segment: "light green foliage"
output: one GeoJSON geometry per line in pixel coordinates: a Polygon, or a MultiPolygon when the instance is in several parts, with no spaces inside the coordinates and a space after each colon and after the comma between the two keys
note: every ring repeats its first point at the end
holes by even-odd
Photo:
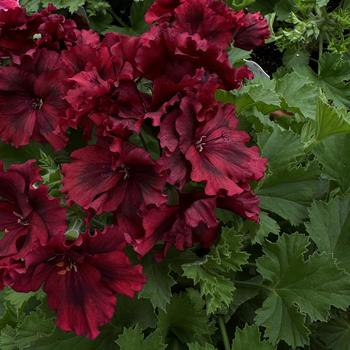
{"type": "Polygon", "coordinates": [[[192,344],[188,344],[188,346],[189,350],[215,350],[217,349],[213,347],[213,346],[209,344],[201,345],[197,343],[190,343],[192,344]]]}
{"type": "Polygon", "coordinates": [[[247,262],[248,258],[248,254],[242,251],[241,237],[235,233],[234,229],[223,228],[220,241],[216,247],[208,254],[204,260],[189,264],[183,265],[184,276],[192,279],[200,288],[201,295],[205,298],[207,307],[207,313],[210,314],[221,312],[228,308],[233,299],[233,295],[235,288],[232,278],[232,273],[241,270],[241,266],[247,262]]]}

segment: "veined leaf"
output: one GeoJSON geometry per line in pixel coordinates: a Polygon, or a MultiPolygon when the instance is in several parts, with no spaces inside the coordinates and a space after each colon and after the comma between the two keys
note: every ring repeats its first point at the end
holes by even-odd
{"type": "Polygon", "coordinates": [[[234,342],[232,346],[232,350],[245,350],[249,349],[260,350],[273,350],[276,348],[271,344],[266,341],[260,341],[261,336],[259,330],[259,328],[255,325],[247,325],[242,329],[237,329],[235,333],[234,342]]]}
{"type": "Polygon", "coordinates": [[[350,277],[345,271],[340,269],[330,254],[314,254],[305,261],[304,256],[310,243],[306,236],[298,234],[282,235],[276,243],[267,242],[264,247],[264,255],[257,259],[257,267],[258,271],[268,283],[267,287],[270,292],[261,309],[257,310],[256,323],[266,328],[266,334],[275,345],[281,339],[294,348],[308,344],[309,331],[304,322],[306,314],[312,321],[325,321],[329,315],[330,307],[344,309],[350,305],[350,277]]]}

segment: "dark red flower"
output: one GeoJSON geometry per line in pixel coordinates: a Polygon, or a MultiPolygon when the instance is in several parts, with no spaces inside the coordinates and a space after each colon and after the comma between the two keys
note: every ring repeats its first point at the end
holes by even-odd
{"type": "Polygon", "coordinates": [[[140,131],[149,97],[139,91],[135,80],[139,73],[133,65],[134,55],[133,53],[136,49],[136,41],[125,36],[109,34],[99,49],[84,45],[78,45],[64,54],[63,62],[69,72],[76,73],[70,79],[70,88],[67,93],[66,99],[71,107],[68,112],[68,125],[73,126],[83,126],[87,135],[94,125],[98,126],[98,135],[109,135],[127,138],[131,133],[140,131]]]}
{"type": "Polygon", "coordinates": [[[217,202],[217,207],[220,208],[229,210],[243,217],[256,222],[259,222],[259,218],[260,210],[259,205],[260,201],[257,195],[256,196],[248,185],[240,184],[239,186],[245,190],[241,193],[230,197],[226,196],[222,196],[218,197],[217,202]]]}
{"type": "Polygon", "coordinates": [[[17,8],[12,8],[6,11],[0,11],[0,58],[10,57],[14,58],[18,64],[19,60],[19,56],[23,54],[29,50],[33,47],[33,36],[34,32],[29,28],[27,24],[30,17],[26,13],[25,8],[15,7],[17,8]]]}
{"type": "Polygon", "coordinates": [[[66,213],[65,209],[60,207],[58,199],[52,199],[48,197],[48,190],[46,186],[36,184],[42,180],[39,174],[39,168],[36,167],[34,161],[29,161],[23,164],[13,165],[5,172],[1,163],[0,166],[0,231],[4,231],[4,236],[1,241],[0,248],[0,258],[21,258],[29,251],[35,248],[38,244],[45,245],[50,237],[63,234],[66,229],[66,213]]]}
{"type": "Polygon", "coordinates": [[[268,22],[266,18],[262,14],[258,12],[259,13],[248,13],[239,21],[237,30],[234,36],[234,46],[249,51],[253,49],[258,46],[262,46],[265,42],[266,39],[270,37],[270,32],[268,22]]]}
{"type": "Polygon", "coordinates": [[[226,192],[229,197],[243,192],[243,190],[238,183],[261,179],[264,175],[267,160],[260,157],[258,148],[255,146],[248,148],[245,144],[251,139],[246,132],[237,130],[238,121],[235,116],[233,105],[223,105],[217,104],[208,108],[204,113],[208,113],[209,117],[202,123],[193,130],[188,125],[186,119],[179,123],[178,130],[180,137],[180,148],[184,153],[186,158],[192,165],[191,179],[196,182],[205,182],[205,192],[209,195],[216,195],[222,191],[226,192]]]}
{"type": "Polygon", "coordinates": [[[109,147],[95,146],[88,146],[72,153],[72,162],[64,165],[62,171],[64,175],[63,184],[63,192],[67,193],[69,199],[75,202],[86,209],[92,208],[99,213],[116,211],[119,207],[135,208],[136,211],[152,204],[158,206],[167,201],[163,191],[166,180],[166,176],[161,176],[156,170],[155,163],[144,149],[136,147],[126,142],[121,144],[121,148],[119,152],[111,152],[109,147]]]}
{"type": "Polygon", "coordinates": [[[63,130],[59,126],[60,119],[64,117],[67,105],[63,98],[65,94],[64,89],[64,82],[65,76],[64,72],[60,69],[59,54],[52,51],[40,50],[33,59],[27,59],[25,63],[18,67],[14,66],[4,67],[0,67],[0,139],[6,143],[10,143],[17,147],[28,144],[31,139],[40,142],[47,142],[52,145],[55,149],[60,149],[64,147],[67,140],[63,130]]]}
{"type": "Polygon", "coordinates": [[[148,10],[145,15],[145,21],[150,24],[157,21],[158,22],[170,20],[173,17],[175,8],[180,5],[180,3],[184,0],[155,0],[151,6],[148,10]]]}
{"type": "Polygon", "coordinates": [[[7,10],[17,8],[19,7],[19,1],[17,0],[0,0],[0,10],[7,10]]]}
{"type": "Polygon", "coordinates": [[[143,237],[134,237],[127,231],[125,227],[121,227],[122,230],[133,244],[135,251],[142,255],[146,255],[154,246],[158,241],[164,244],[163,254],[165,255],[168,250],[171,246],[175,246],[179,250],[183,250],[186,248],[192,247],[194,243],[199,242],[201,246],[207,248],[211,246],[217,237],[218,227],[218,222],[215,215],[216,198],[206,198],[200,195],[186,194],[180,194],[178,204],[173,206],[165,204],[158,208],[151,208],[142,213],[142,223],[144,231],[143,237]]]}
{"type": "Polygon", "coordinates": [[[43,285],[43,290],[48,294],[48,304],[57,314],[56,325],[64,331],[73,331],[78,335],[83,335],[94,339],[99,333],[99,327],[111,321],[115,311],[116,301],[116,294],[122,294],[132,298],[136,292],[140,292],[145,282],[141,265],[132,266],[128,257],[124,252],[125,243],[123,235],[114,227],[110,227],[101,233],[96,232],[93,237],[86,233],[81,235],[76,241],[65,241],[63,236],[57,236],[50,240],[45,247],[41,247],[31,252],[24,258],[25,272],[12,273],[6,280],[14,290],[21,292],[36,291],[43,285]]]}

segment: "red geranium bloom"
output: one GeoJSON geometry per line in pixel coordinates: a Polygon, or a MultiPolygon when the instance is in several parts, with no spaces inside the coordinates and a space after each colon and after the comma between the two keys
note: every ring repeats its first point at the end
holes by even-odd
{"type": "Polygon", "coordinates": [[[259,13],[248,13],[239,21],[237,30],[234,37],[234,46],[249,51],[253,49],[258,46],[262,46],[265,42],[266,39],[270,37],[270,32],[268,22],[266,18],[262,14],[258,12],[259,13]]]}
{"type": "Polygon", "coordinates": [[[48,190],[46,186],[42,185],[37,186],[36,183],[40,181],[39,168],[35,167],[34,161],[29,161],[23,164],[13,165],[5,172],[2,163],[0,163],[0,230],[5,233],[0,245],[0,258],[8,258],[6,257],[20,258],[39,244],[44,245],[48,240],[52,236],[63,234],[66,229],[66,213],[65,209],[60,207],[58,199],[52,199],[48,198],[48,190]]]}
{"type": "Polygon", "coordinates": [[[120,207],[135,208],[136,211],[148,205],[155,204],[157,207],[167,201],[166,196],[162,193],[167,179],[156,171],[155,163],[144,149],[136,147],[126,142],[121,144],[120,152],[114,152],[110,151],[109,147],[95,146],[88,146],[73,152],[71,156],[73,162],[63,165],[62,171],[64,175],[63,184],[63,192],[68,193],[68,198],[86,209],[92,208],[98,213],[115,211],[120,207]]]}
{"type": "Polygon", "coordinates": [[[186,173],[175,168],[175,163],[171,158],[175,156],[180,167],[186,167],[191,171],[190,180],[197,182],[205,182],[205,193],[209,195],[216,195],[223,192],[232,197],[244,191],[239,184],[254,180],[258,180],[263,177],[266,165],[266,160],[260,157],[257,146],[248,148],[246,144],[250,139],[247,133],[237,130],[238,121],[235,115],[233,106],[214,103],[206,107],[201,104],[194,94],[182,98],[180,105],[172,111],[164,115],[159,123],[160,127],[159,140],[166,151],[160,163],[162,170],[166,170],[167,166],[171,173],[170,178],[173,182],[183,184],[186,173]],[[176,173],[181,177],[175,178],[176,173]]]}
{"type": "Polygon", "coordinates": [[[124,237],[117,229],[112,227],[101,233],[96,233],[93,237],[86,233],[81,235],[76,241],[64,241],[64,235],[57,236],[50,240],[45,247],[40,247],[28,254],[24,259],[25,273],[12,273],[7,279],[7,284],[17,291],[21,292],[36,291],[43,285],[43,290],[48,294],[48,306],[57,312],[56,325],[64,331],[73,331],[78,335],[82,335],[94,338],[98,336],[100,326],[110,322],[115,311],[116,301],[116,294],[122,294],[132,298],[136,292],[140,292],[145,282],[141,265],[132,266],[128,257],[123,251],[125,246],[124,237]]]}
{"type": "Polygon", "coordinates": [[[59,121],[65,114],[67,105],[63,98],[64,96],[64,82],[65,76],[63,71],[59,67],[59,54],[52,51],[40,50],[33,59],[29,59],[19,67],[15,66],[0,67],[0,139],[5,142],[10,143],[17,147],[28,144],[31,139],[40,142],[47,142],[52,145],[55,149],[60,149],[64,147],[67,139],[63,131],[59,127],[59,121]]]}
{"type": "Polygon", "coordinates": [[[184,0],[155,0],[151,6],[148,10],[145,15],[145,21],[150,24],[157,21],[158,22],[170,20],[173,17],[175,8],[180,5],[180,3],[184,0]]]}
{"type": "Polygon", "coordinates": [[[254,194],[249,186],[249,185],[240,184],[239,186],[245,190],[241,193],[230,197],[226,196],[222,196],[218,197],[217,202],[217,207],[229,210],[239,215],[255,222],[259,222],[259,217],[260,211],[259,204],[260,202],[259,197],[254,194]]]}
{"type": "Polygon", "coordinates": [[[137,40],[120,35],[109,34],[99,49],[94,49],[80,45],[72,49],[64,55],[64,63],[68,70],[77,73],[69,79],[70,85],[66,98],[71,107],[68,113],[70,126],[83,126],[87,135],[93,124],[97,126],[99,135],[127,137],[132,133],[140,131],[147,104],[148,97],[139,91],[134,79],[140,75],[133,65],[134,55],[137,40]],[[78,68],[83,68],[79,73],[78,68]],[[81,56],[85,53],[85,57],[81,56]]]}
{"type": "Polygon", "coordinates": [[[177,205],[171,206],[164,204],[159,208],[151,208],[142,213],[142,223],[144,231],[143,237],[134,237],[122,227],[121,228],[126,235],[134,245],[135,251],[142,255],[147,254],[154,246],[158,242],[162,242],[164,246],[163,256],[171,246],[175,246],[179,250],[183,250],[186,248],[192,247],[195,242],[199,242],[203,248],[209,248],[216,239],[218,231],[218,222],[215,215],[216,197],[206,198],[200,195],[188,194],[179,194],[179,201],[177,205]]]}
{"type": "Polygon", "coordinates": [[[19,7],[19,1],[17,0],[0,0],[0,10],[7,10],[17,8],[19,7]]]}

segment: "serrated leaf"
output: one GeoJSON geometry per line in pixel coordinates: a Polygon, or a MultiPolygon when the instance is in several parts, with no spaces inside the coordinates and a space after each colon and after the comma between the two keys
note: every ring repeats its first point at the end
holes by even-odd
{"type": "Polygon", "coordinates": [[[303,322],[306,314],[312,321],[325,321],[329,315],[330,307],[345,309],[350,303],[350,280],[349,275],[339,268],[330,254],[314,254],[305,261],[304,256],[310,243],[306,236],[298,234],[282,235],[275,244],[267,241],[263,249],[264,255],[256,260],[257,270],[269,283],[267,287],[270,291],[270,295],[261,308],[257,311],[256,322],[266,328],[266,334],[275,345],[279,340],[283,340],[293,348],[308,344],[307,337],[309,332],[303,322]]]}
{"type": "Polygon", "coordinates": [[[288,130],[283,130],[276,126],[270,134],[266,138],[266,135],[258,135],[258,143],[261,149],[262,156],[268,159],[268,165],[271,170],[282,168],[287,166],[294,161],[300,157],[304,155],[304,148],[299,136],[293,132],[288,130]]]}
{"type": "Polygon", "coordinates": [[[290,168],[272,172],[272,174],[268,175],[259,185],[256,191],[261,200],[260,207],[266,211],[270,211],[277,214],[283,218],[290,221],[294,225],[301,223],[307,216],[307,208],[314,199],[321,198],[328,188],[325,183],[319,180],[320,174],[320,170],[316,164],[313,163],[307,167],[290,168]]]}
{"type": "Polygon", "coordinates": [[[276,88],[278,93],[283,97],[284,103],[282,106],[286,110],[299,113],[310,119],[315,119],[316,115],[316,102],[319,92],[317,86],[311,81],[306,77],[294,72],[285,75],[281,78],[277,80],[277,84],[276,88]]]}
{"type": "Polygon", "coordinates": [[[45,7],[48,6],[49,3],[51,3],[58,8],[66,8],[72,13],[76,11],[85,4],[86,0],[41,0],[41,2],[45,7]]]}
{"type": "Polygon", "coordinates": [[[16,344],[20,350],[28,348],[32,344],[44,337],[50,336],[54,329],[54,325],[53,321],[46,318],[43,312],[32,312],[22,319],[18,325],[16,331],[16,344]]]}
{"type": "Polygon", "coordinates": [[[253,228],[252,243],[255,243],[262,244],[267,236],[272,233],[272,234],[279,235],[280,231],[280,227],[276,220],[275,220],[269,216],[266,212],[262,211],[260,213],[260,220],[259,224],[254,223],[250,223],[255,226],[255,231],[253,228]]]}
{"type": "Polygon", "coordinates": [[[172,296],[173,297],[165,312],[160,310],[158,322],[158,328],[164,337],[170,334],[175,335],[179,341],[180,341],[184,344],[194,342],[205,343],[209,340],[211,335],[215,330],[210,322],[204,309],[204,303],[199,294],[195,292],[187,292],[172,296]]]}
{"type": "Polygon", "coordinates": [[[314,84],[322,89],[328,98],[333,101],[335,105],[349,107],[350,105],[350,91],[349,87],[350,71],[350,64],[349,60],[337,54],[329,53],[324,53],[319,61],[320,65],[320,75],[318,76],[308,67],[303,68],[303,74],[313,81],[314,84]]]}
{"type": "Polygon", "coordinates": [[[199,286],[201,295],[205,298],[207,306],[207,313],[210,314],[221,312],[230,305],[233,300],[233,295],[235,288],[233,281],[231,277],[231,273],[241,270],[241,266],[247,263],[249,255],[242,251],[242,246],[241,237],[235,233],[234,229],[224,228],[221,235],[220,241],[203,260],[190,264],[183,265],[184,276],[193,280],[199,286]]]}
{"type": "Polygon", "coordinates": [[[319,336],[327,346],[328,349],[337,350],[350,350],[350,320],[343,318],[334,318],[329,322],[327,324],[323,324],[319,330],[319,336]]]}
{"type": "Polygon", "coordinates": [[[147,282],[143,289],[139,295],[140,299],[141,298],[149,299],[154,307],[159,309],[165,310],[166,306],[169,302],[171,295],[171,287],[175,284],[175,280],[169,275],[169,265],[165,262],[157,263],[151,258],[145,258],[143,265],[144,267],[143,272],[147,278],[147,282]]]}
{"type": "Polygon", "coordinates": [[[137,349],[148,350],[164,350],[167,348],[163,342],[162,338],[159,334],[155,332],[149,335],[145,339],[143,333],[141,329],[137,326],[133,328],[125,329],[124,328],[124,332],[118,338],[116,342],[120,347],[120,350],[133,350],[137,349]]]}
{"type": "Polygon", "coordinates": [[[316,156],[318,161],[322,164],[323,168],[322,172],[328,176],[328,177],[337,182],[342,191],[345,192],[350,189],[350,156],[349,158],[350,150],[350,135],[335,135],[337,136],[332,136],[324,140],[318,145],[314,149],[314,153],[316,156]]]}
{"type": "Polygon", "coordinates": [[[118,300],[117,311],[115,316],[113,320],[113,324],[121,327],[121,329],[124,327],[131,327],[137,324],[141,329],[154,328],[156,324],[156,318],[155,313],[153,307],[151,303],[148,299],[138,299],[136,298],[132,299],[122,296],[118,296],[118,300]]]}
{"type": "Polygon", "coordinates": [[[216,349],[213,345],[209,344],[206,344],[202,345],[198,343],[190,343],[192,344],[188,344],[188,350],[216,350],[216,349]]]}
{"type": "Polygon", "coordinates": [[[349,115],[345,109],[337,109],[331,106],[325,102],[320,98],[317,105],[316,126],[315,138],[319,141],[327,137],[335,134],[346,133],[350,133],[350,119],[349,115]]]}
{"type": "Polygon", "coordinates": [[[266,341],[260,341],[261,336],[259,330],[259,328],[255,325],[247,325],[242,329],[237,329],[235,333],[234,341],[232,346],[232,350],[245,350],[249,349],[260,350],[273,350],[276,348],[271,344],[266,341]]]}
{"type": "Polygon", "coordinates": [[[314,202],[309,211],[310,222],[306,224],[307,230],[312,240],[316,243],[317,247],[321,252],[325,252],[333,255],[337,260],[340,266],[346,269],[350,272],[350,256],[349,252],[350,248],[350,196],[344,197],[337,197],[331,200],[327,203],[319,201],[320,202],[314,202]]]}
{"type": "Polygon", "coordinates": [[[7,325],[1,330],[0,335],[0,346],[1,350],[18,350],[18,348],[16,345],[16,330],[10,326],[7,325]]]}
{"type": "Polygon", "coordinates": [[[22,308],[24,304],[37,294],[38,293],[27,292],[29,293],[18,293],[11,289],[7,289],[3,291],[4,299],[5,300],[7,301],[18,311],[22,308]]]}

